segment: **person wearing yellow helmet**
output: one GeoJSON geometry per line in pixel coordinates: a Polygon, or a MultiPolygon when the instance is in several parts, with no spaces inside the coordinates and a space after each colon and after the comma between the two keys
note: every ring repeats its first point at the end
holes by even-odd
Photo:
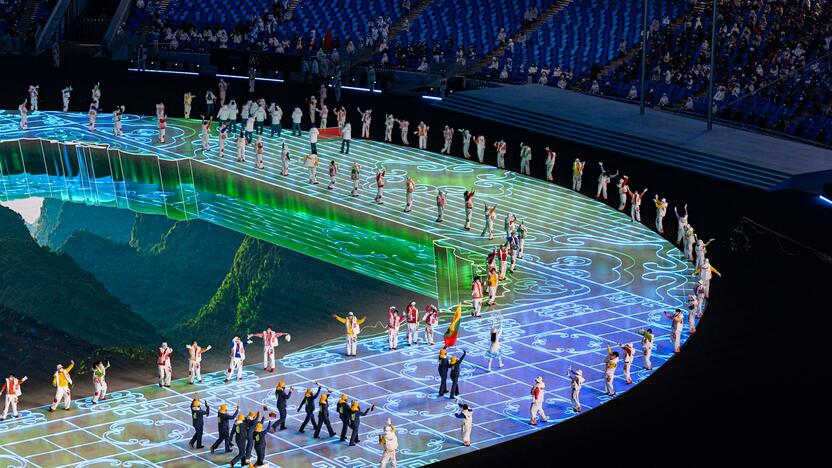
{"type": "Polygon", "coordinates": [[[305,409],[306,416],[300,427],[299,432],[304,434],[304,430],[307,424],[311,422],[313,428],[317,428],[317,423],[314,417],[315,403],[315,399],[319,396],[321,389],[320,385],[314,395],[311,388],[308,388],[305,393],[303,400],[298,406],[298,412],[305,409]]]}
{"type": "Polygon", "coordinates": [[[235,441],[238,451],[237,455],[230,461],[230,466],[233,468],[238,461],[241,462],[241,466],[247,465],[247,460],[245,457],[246,443],[248,432],[247,424],[245,420],[245,416],[243,414],[239,414],[232,428],[231,433],[234,435],[235,441]]]}
{"type": "Polygon", "coordinates": [[[259,412],[250,412],[245,420],[246,428],[245,455],[245,460],[251,460],[252,452],[253,451],[255,442],[254,437],[256,426],[264,421],[265,417],[266,416],[260,417],[259,412]]]}
{"type": "Polygon", "coordinates": [[[328,399],[328,395],[332,393],[332,391],[328,389],[328,393],[321,395],[318,405],[319,406],[318,421],[313,437],[319,439],[321,430],[325,424],[326,426],[330,437],[334,436],[336,433],[332,428],[329,417],[328,408],[329,408],[328,399]]]}
{"type": "Polygon", "coordinates": [[[348,396],[347,394],[342,394],[339,400],[336,405],[336,410],[342,423],[342,428],[340,436],[340,442],[346,441],[346,433],[350,425],[350,421],[351,411],[349,403],[347,402],[348,396]]]}
{"type": "Polygon", "coordinates": [[[463,351],[463,353],[461,357],[457,359],[455,356],[451,358],[450,363],[450,376],[452,383],[451,385],[450,398],[456,398],[459,394],[459,379],[461,371],[461,365],[466,356],[467,351],[463,351]]]}
{"type": "Polygon", "coordinates": [[[369,408],[361,412],[357,401],[353,401],[351,407],[350,424],[352,431],[349,446],[353,446],[357,444],[359,440],[358,436],[360,428],[360,420],[361,416],[366,416],[369,412],[374,411],[375,406],[373,405],[369,408]]]}
{"type": "Polygon", "coordinates": [[[439,395],[440,397],[447,393],[447,381],[448,373],[450,369],[450,365],[445,348],[440,350],[438,360],[438,370],[440,378],[440,382],[439,395]]]}
{"type": "Polygon", "coordinates": [[[257,458],[256,462],[253,464],[256,466],[263,466],[266,453],[266,435],[270,428],[273,422],[269,422],[267,426],[263,427],[262,418],[260,422],[255,425],[253,435],[253,440],[254,448],[257,458]]]}
{"type": "Polygon", "coordinates": [[[230,423],[239,415],[239,407],[235,407],[235,411],[232,415],[227,412],[227,406],[223,403],[219,408],[217,415],[218,431],[218,439],[211,445],[211,453],[213,454],[215,450],[219,447],[221,443],[225,443],[225,453],[232,452],[231,445],[230,423]]]}
{"type": "Polygon", "coordinates": [[[287,402],[291,395],[294,388],[290,387],[287,393],[285,389],[285,382],[280,381],[275,391],[276,405],[279,415],[279,420],[272,426],[274,431],[286,429],[287,410],[287,402]]]}
{"type": "Polygon", "coordinates": [[[193,399],[191,406],[191,410],[192,422],[195,432],[194,436],[190,440],[189,447],[199,449],[203,448],[202,440],[204,428],[204,417],[210,415],[210,409],[206,401],[204,409],[198,399],[193,399]]]}

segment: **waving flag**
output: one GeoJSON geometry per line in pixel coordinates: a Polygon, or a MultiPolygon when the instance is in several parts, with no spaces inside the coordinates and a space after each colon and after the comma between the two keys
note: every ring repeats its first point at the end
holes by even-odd
{"type": "Polygon", "coordinates": [[[444,335],[445,348],[449,348],[455,344],[458,336],[459,325],[461,318],[461,304],[459,304],[457,308],[449,326],[444,335]]]}

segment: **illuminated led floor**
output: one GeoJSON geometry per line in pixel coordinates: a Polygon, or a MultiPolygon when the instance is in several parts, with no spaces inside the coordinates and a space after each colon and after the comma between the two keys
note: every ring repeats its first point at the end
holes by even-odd
{"type": "MultiPolygon", "coordinates": [[[[349,157],[338,154],[338,140],[318,143],[322,174],[330,157],[342,166],[337,189],[329,192],[324,184],[310,185],[297,157],[308,149],[307,137],[290,137],[286,131],[282,140],[265,137],[267,170],[229,160],[217,160],[215,138],[204,162],[219,171],[232,171],[338,207],[360,211],[380,222],[406,226],[454,247],[481,270],[486,250],[496,243],[480,238],[482,202],[498,205],[495,238],[501,236],[504,213],[515,212],[529,227],[525,258],[503,286],[497,303],[479,320],[464,315],[459,343],[451,352],[468,351],[461,384],[462,400],[474,406],[473,447],[462,447],[453,402],[435,397],[438,380],[434,361],[439,346],[400,347],[399,351],[386,352],[386,337],[369,337],[382,327],[364,328],[358,358],[345,358],[342,343],[331,343],[284,357],[277,373],[263,377],[258,365],[250,366],[244,382],[224,385],[217,374],[195,387],[178,380],[170,391],[151,386],[118,392],[104,405],[91,406],[87,400],[70,413],[25,412],[21,419],[0,425],[0,464],[14,466],[106,465],[189,466],[227,464],[231,456],[189,451],[189,401],[195,390],[215,408],[220,402],[241,403],[246,411],[273,402],[273,389],[279,379],[301,389],[314,379],[367,405],[375,404],[378,410],[363,420],[361,446],[350,448],[334,439],[317,440],[298,432],[297,395],[290,401],[291,429],[269,437],[269,462],[282,466],[360,466],[377,463],[381,453],[375,435],[389,416],[398,426],[402,466],[418,466],[517,437],[572,417],[566,369],[583,368],[588,381],[581,395],[585,411],[604,403],[601,364],[607,345],[639,340],[634,330],[649,326],[656,332],[655,369],[670,357],[669,324],[662,311],[679,306],[690,285],[691,267],[680,259],[677,250],[646,227],[589,198],[545,182],[463,160],[372,141],[354,140],[349,157]],[[485,359],[491,315],[500,310],[504,319],[503,347],[505,367],[487,372],[485,359]],[[546,411],[551,423],[535,427],[528,425],[529,388],[539,374],[547,383],[546,411]],[[462,191],[474,187],[478,193],[473,232],[463,231],[462,191]],[[359,198],[349,197],[348,168],[354,160],[363,164],[365,190],[359,198]],[[388,170],[385,205],[374,204],[373,168],[383,164],[388,170]],[[435,187],[445,187],[450,195],[444,224],[435,223],[435,187]],[[404,174],[418,179],[413,213],[404,214],[404,174]],[[295,156],[288,179],[279,175],[279,145],[284,140],[295,156]]],[[[99,131],[91,134],[85,130],[86,115],[37,113],[30,120],[31,131],[18,132],[16,114],[0,114],[0,141],[23,138],[70,139],[120,145],[125,151],[155,154],[162,158],[205,157],[198,148],[197,122],[171,119],[168,130],[172,142],[160,148],[153,141],[156,132],[151,119],[131,116],[125,120],[126,137],[115,141],[105,118],[99,119],[99,131]]],[[[426,287],[436,266],[426,260],[434,254],[417,250],[405,258],[377,258],[367,244],[386,242],[378,231],[346,229],[311,255],[416,291],[436,292],[436,285],[426,287]]],[[[227,195],[196,193],[197,217],[269,240],[285,234],[286,224],[304,223],[297,213],[274,221],[278,210],[227,195]]],[[[55,195],[57,181],[12,175],[4,172],[1,199],[55,195]]],[[[300,238],[297,249],[320,236],[295,225],[291,231],[300,238]]],[[[638,383],[648,376],[637,356],[633,379],[638,383]]],[[[355,311],[380,321],[385,311],[355,311]]],[[[144,199],[148,205],[165,202],[151,193],[144,199]]],[[[616,384],[619,392],[628,390],[619,374],[616,384]]],[[[436,335],[438,341],[447,321],[447,312],[436,335]]],[[[214,417],[207,426],[215,431],[214,417]]],[[[333,416],[336,431],[341,423],[333,416]]]]}

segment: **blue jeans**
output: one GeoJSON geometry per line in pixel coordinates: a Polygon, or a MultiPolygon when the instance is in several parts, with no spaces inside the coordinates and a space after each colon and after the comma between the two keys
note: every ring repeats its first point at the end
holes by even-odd
{"type": "Polygon", "coordinates": [[[301,134],[301,130],[300,123],[293,123],[292,130],[292,134],[294,137],[295,133],[296,132],[297,132],[297,136],[300,136],[301,134]]]}
{"type": "Polygon", "coordinates": [[[276,132],[278,137],[281,137],[282,129],[282,127],[280,123],[276,123],[278,124],[272,124],[271,127],[271,136],[274,137],[276,132]]]}
{"type": "Polygon", "coordinates": [[[350,143],[351,140],[342,140],[340,153],[341,152],[342,153],[346,152],[346,154],[348,154],[349,153],[350,143]],[[346,151],[345,150],[346,147],[346,151]]]}

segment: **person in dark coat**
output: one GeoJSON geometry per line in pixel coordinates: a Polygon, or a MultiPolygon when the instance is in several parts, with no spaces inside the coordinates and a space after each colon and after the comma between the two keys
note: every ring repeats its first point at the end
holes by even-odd
{"type": "Polygon", "coordinates": [[[443,348],[439,353],[438,364],[438,369],[440,380],[439,397],[444,396],[444,394],[448,392],[447,387],[447,381],[448,373],[450,369],[450,364],[448,359],[446,355],[446,349],[443,348]]]}
{"type": "Polygon", "coordinates": [[[234,437],[236,445],[239,453],[230,461],[231,468],[239,461],[242,467],[248,464],[245,455],[247,435],[248,436],[247,426],[244,415],[239,414],[232,428],[231,432],[234,437]]]}
{"type": "Polygon", "coordinates": [[[318,423],[313,436],[315,438],[319,438],[321,430],[325,424],[326,426],[330,437],[334,436],[336,433],[332,428],[329,417],[328,406],[328,397],[331,391],[326,394],[322,395],[319,401],[318,423]]]}
{"type": "Polygon", "coordinates": [[[306,425],[311,422],[313,428],[318,427],[314,417],[315,405],[315,398],[317,398],[321,390],[320,385],[314,395],[311,388],[307,389],[303,399],[298,408],[298,413],[302,410],[306,410],[306,417],[300,427],[299,432],[304,433],[306,425]]]}
{"type": "Polygon", "coordinates": [[[202,440],[204,428],[204,417],[210,415],[210,409],[206,402],[204,409],[201,406],[200,401],[196,399],[192,401],[191,407],[192,423],[195,430],[195,434],[190,440],[189,447],[199,449],[203,448],[202,440]]]}
{"type": "Polygon", "coordinates": [[[362,413],[359,407],[358,402],[353,401],[350,409],[351,413],[350,418],[350,426],[352,430],[349,446],[353,446],[360,442],[358,435],[360,428],[360,420],[361,416],[366,416],[370,412],[374,410],[374,405],[367,409],[362,413]]]}
{"type": "Polygon", "coordinates": [[[231,422],[236,418],[239,412],[239,407],[236,408],[234,414],[230,415],[227,412],[227,408],[225,404],[221,405],[217,414],[218,426],[218,438],[211,447],[211,453],[213,454],[223,441],[225,445],[225,452],[227,453],[232,451],[232,443],[230,429],[231,422]]]}
{"type": "Polygon", "coordinates": [[[266,436],[273,422],[270,422],[264,429],[262,421],[256,424],[253,434],[254,449],[258,458],[254,464],[256,466],[260,466],[264,465],[266,446],[266,436]]]}
{"type": "Polygon", "coordinates": [[[458,360],[455,356],[451,358],[450,363],[451,367],[450,372],[450,377],[452,381],[451,389],[450,394],[450,398],[456,398],[459,394],[459,378],[461,369],[461,365],[466,355],[466,351],[463,351],[462,355],[458,360]]]}
{"type": "Polygon", "coordinates": [[[287,411],[286,411],[288,399],[290,398],[294,387],[290,387],[288,393],[285,389],[285,382],[280,381],[275,391],[275,395],[277,402],[277,409],[279,413],[279,419],[272,427],[272,431],[285,430],[286,428],[287,411]]]}
{"type": "Polygon", "coordinates": [[[250,412],[246,418],[245,422],[246,426],[246,435],[245,460],[251,460],[251,458],[254,446],[254,435],[257,424],[264,421],[265,417],[260,417],[260,413],[250,412]]]}
{"type": "Polygon", "coordinates": [[[346,435],[347,431],[350,426],[350,420],[351,412],[349,403],[347,401],[348,397],[346,394],[342,394],[336,406],[336,410],[342,423],[342,428],[340,437],[340,441],[346,441],[346,435]]]}

